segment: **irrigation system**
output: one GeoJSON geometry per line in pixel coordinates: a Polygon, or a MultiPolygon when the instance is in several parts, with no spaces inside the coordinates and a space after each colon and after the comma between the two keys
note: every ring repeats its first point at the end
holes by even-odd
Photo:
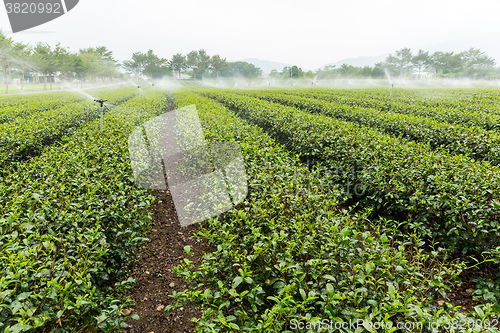
{"type": "Polygon", "coordinates": [[[108,100],[100,99],[94,99],[94,101],[100,104],[100,125],[101,133],[103,130],[103,120],[104,110],[105,106],[107,108],[105,105],[105,102],[108,100]]]}

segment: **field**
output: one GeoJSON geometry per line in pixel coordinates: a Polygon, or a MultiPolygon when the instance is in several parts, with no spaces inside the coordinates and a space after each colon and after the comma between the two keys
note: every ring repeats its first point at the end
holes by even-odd
{"type": "Polygon", "coordinates": [[[395,89],[390,99],[388,89],[216,89],[192,86],[172,91],[149,89],[138,96],[135,88],[88,90],[89,94],[117,105],[104,115],[104,131],[100,131],[98,105],[78,95],[65,92],[0,97],[0,331],[5,332],[111,332],[169,331],[165,323],[146,324],[141,311],[152,308],[148,318],[172,318],[177,314],[193,320],[200,332],[322,332],[339,330],[347,332],[499,332],[500,322],[500,91],[493,89],[395,89]],[[192,243],[162,244],[154,230],[153,210],[160,197],[157,192],[136,187],[129,157],[128,137],[137,126],[167,111],[195,104],[207,141],[237,143],[242,152],[248,179],[248,197],[233,209],[183,232],[192,243]],[[172,270],[186,286],[171,292],[167,306],[132,299],[136,275],[158,286],[162,262],[152,262],[148,272],[140,260],[153,251],[150,239],[160,241],[158,252],[174,251],[180,259],[172,270]]]}

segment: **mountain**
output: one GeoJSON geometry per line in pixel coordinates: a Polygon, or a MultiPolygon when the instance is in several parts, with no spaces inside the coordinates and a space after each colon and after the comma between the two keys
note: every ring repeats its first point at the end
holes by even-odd
{"type": "MultiPolygon", "coordinates": [[[[236,60],[238,61],[242,61],[253,64],[254,65],[262,69],[263,73],[268,73],[275,69],[279,71],[280,71],[286,66],[291,66],[291,64],[275,62],[266,60],[260,60],[256,58],[248,58],[246,59],[236,60]]],[[[228,61],[231,62],[236,62],[234,61],[228,61]]]]}
{"type": "Polygon", "coordinates": [[[350,58],[344,59],[334,63],[329,63],[321,67],[322,69],[326,66],[336,66],[336,68],[338,68],[343,64],[351,65],[355,67],[362,67],[367,66],[374,67],[376,63],[384,61],[388,55],[389,54],[382,54],[384,55],[374,56],[363,56],[355,58],[350,58]]]}

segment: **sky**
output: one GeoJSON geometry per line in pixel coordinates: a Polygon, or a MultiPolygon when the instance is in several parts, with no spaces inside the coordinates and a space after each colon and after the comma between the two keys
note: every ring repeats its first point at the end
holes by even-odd
{"type": "Polygon", "coordinates": [[[409,47],[416,53],[419,48],[426,50],[463,51],[471,47],[479,48],[500,63],[500,0],[422,0],[418,1],[378,0],[325,1],[321,0],[210,0],[169,0],[81,0],[72,11],[55,20],[21,33],[7,33],[11,30],[5,7],[0,7],[0,28],[17,42],[31,43],[46,42],[53,45],[59,42],[73,51],[83,48],[104,45],[114,52],[115,58],[121,61],[131,58],[134,52],[152,49],[161,57],[168,58],[177,53],[185,54],[193,50],[205,49],[210,55],[218,54],[227,59],[234,60],[252,58],[294,64],[305,69],[313,69],[344,59],[393,53],[400,48],[409,47]]]}

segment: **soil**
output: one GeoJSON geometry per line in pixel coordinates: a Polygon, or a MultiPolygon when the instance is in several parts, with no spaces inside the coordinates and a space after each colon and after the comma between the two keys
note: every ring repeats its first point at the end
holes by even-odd
{"type": "Polygon", "coordinates": [[[458,278],[462,281],[461,285],[454,288],[447,293],[449,300],[445,301],[457,306],[461,306],[460,311],[465,314],[474,311],[474,306],[482,303],[478,300],[473,300],[473,292],[475,285],[471,280],[471,278],[477,277],[478,273],[476,272],[463,271],[458,278]]]}
{"type": "MultiPolygon", "coordinates": [[[[463,271],[458,277],[461,282],[461,286],[457,286],[447,293],[447,297],[449,298],[449,302],[456,306],[460,306],[461,307],[460,311],[464,314],[475,311],[474,308],[476,305],[485,304],[481,299],[473,300],[473,291],[475,290],[476,284],[473,280],[477,278],[482,278],[486,280],[490,279],[495,280],[497,277],[499,269],[498,265],[489,262],[478,266],[478,267],[463,271]]],[[[468,265],[472,266],[473,262],[468,258],[463,257],[462,261],[468,262],[468,265]]]]}
{"type": "Polygon", "coordinates": [[[130,319],[126,321],[130,327],[125,332],[134,333],[194,332],[195,323],[191,322],[191,318],[200,317],[200,312],[194,304],[187,304],[170,314],[163,310],[168,305],[174,305],[176,300],[170,296],[175,291],[180,292],[186,290],[189,284],[184,278],[177,275],[171,270],[182,262],[183,258],[189,258],[195,265],[200,263],[203,253],[211,251],[207,245],[197,241],[194,235],[200,228],[199,223],[184,228],[180,226],[170,191],[155,190],[154,194],[156,198],[150,209],[153,214],[152,226],[148,236],[149,241],[145,242],[138,252],[140,258],[132,272],[131,276],[136,279],[136,286],[126,295],[136,302],[135,307],[124,310],[139,315],[140,321],[130,319]],[[188,256],[183,249],[189,244],[194,256],[188,256]]]}

